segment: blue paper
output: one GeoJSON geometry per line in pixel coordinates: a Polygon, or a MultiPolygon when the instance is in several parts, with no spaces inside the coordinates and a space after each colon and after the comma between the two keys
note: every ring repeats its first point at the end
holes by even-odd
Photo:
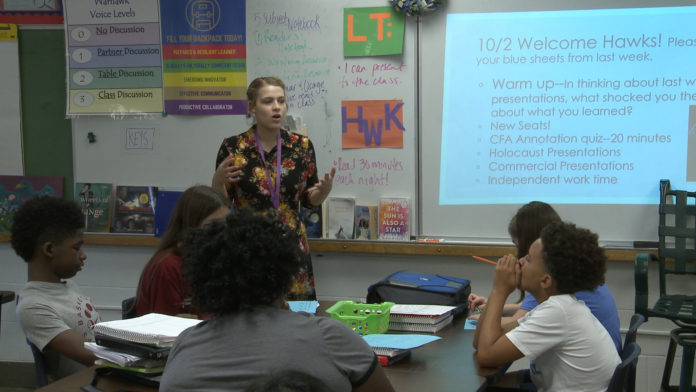
{"type": "Polygon", "coordinates": [[[293,312],[305,312],[315,314],[316,310],[319,305],[318,301],[288,301],[288,305],[293,312]]]}
{"type": "Polygon", "coordinates": [[[442,339],[440,337],[432,335],[418,334],[371,334],[362,336],[371,347],[378,347],[396,349],[410,349],[418,347],[436,340],[442,339]]]}
{"type": "Polygon", "coordinates": [[[465,330],[475,330],[477,325],[477,321],[479,320],[473,319],[466,319],[466,321],[464,327],[465,330]]]}

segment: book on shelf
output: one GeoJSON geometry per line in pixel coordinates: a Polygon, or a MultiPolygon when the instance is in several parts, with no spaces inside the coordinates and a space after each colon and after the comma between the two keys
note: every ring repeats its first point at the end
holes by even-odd
{"type": "Polygon", "coordinates": [[[324,204],[320,205],[309,208],[300,205],[300,216],[303,223],[304,223],[308,239],[309,238],[322,238],[323,228],[323,208],[324,204]]]}
{"type": "Polygon", "coordinates": [[[154,233],[155,237],[161,237],[166,231],[173,211],[179,199],[183,193],[183,191],[169,190],[165,190],[159,189],[156,196],[155,219],[155,224],[154,233]]]}
{"type": "Polygon", "coordinates": [[[112,231],[116,233],[145,234],[154,234],[155,222],[155,215],[156,199],[158,188],[153,186],[139,186],[117,185],[115,195],[113,223],[112,231]]]}
{"type": "Polygon", "coordinates": [[[117,350],[120,352],[150,359],[167,359],[170,349],[169,347],[164,348],[151,345],[137,343],[111,336],[99,334],[95,334],[95,342],[100,346],[117,350]]]}
{"type": "Polygon", "coordinates": [[[105,335],[118,338],[132,342],[137,343],[153,345],[160,347],[170,347],[178,335],[186,329],[193,326],[197,325],[201,320],[172,316],[156,313],[151,313],[142,316],[129,319],[117,320],[102,322],[95,324],[94,329],[95,334],[105,335]]]}
{"type": "Polygon", "coordinates": [[[364,240],[374,240],[378,238],[378,206],[359,205],[355,205],[355,233],[354,238],[364,240]]]}
{"type": "Polygon", "coordinates": [[[328,217],[327,230],[325,238],[336,239],[353,239],[354,223],[354,217],[355,201],[353,198],[339,197],[332,197],[327,200],[327,215],[328,217]]]}
{"type": "Polygon", "coordinates": [[[434,333],[439,331],[448,325],[452,323],[453,319],[453,315],[450,313],[444,318],[435,323],[400,322],[392,321],[390,316],[389,331],[399,331],[422,332],[427,332],[434,333]]]}
{"type": "Polygon", "coordinates": [[[85,217],[85,232],[109,232],[111,225],[112,209],[113,205],[112,200],[112,194],[113,186],[109,183],[98,183],[76,182],[75,187],[74,199],[80,206],[85,217]]]}
{"type": "Polygon", "coordinates": [[[406,198],[381,198],[379,204],[379,240],[390,240],[405,241],[410,240],[410,199],[406,198]]]}

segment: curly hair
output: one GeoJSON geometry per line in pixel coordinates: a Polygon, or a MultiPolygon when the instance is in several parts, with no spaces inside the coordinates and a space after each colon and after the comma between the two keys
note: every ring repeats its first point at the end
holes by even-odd
{"type": "Polygon", "coordinates": [[[85,218],[81,209],[77,203],[71,200],[58,199],[50,196],[43,196],[31,199],[23,204],[15,213],[11,230],[11,246],[24,261],[29,262],[34,256],[40,245],[46,242],[51,242],[57,244],[74,235],[79,230],[85,228],[85,218]]]}
{"type": "Polygon", "coordinates": [[[517,239],[517,257],[521,258],[527,255],[531,245],[539,236],[542,229],[549,223],[562,221],[560,217],[550,204],[538,201],[532,201],[520,207],[509,223],[508,232],[512,238],[517,239]]]}
{"type": "Polygon", "coordinates": [[[192,293],[192,303],[200,312],[222,315],[250,309],[256,305],[268,305],[283,297],[290,289],[293,279],[299,271],[301,255],[297,245],[298,239],[294,232],[273,217],[254,214],[249,209],[240,209],[237,213],[228,215],[225,222],[214,222],[201,229],[190,231],[187,235],[184,246],[182,267],[184,278],[190,285],[192,293]]]}
{"type": "Polygon", "coordinates": [[[556,282],[558,291],[563,294],[568,294],[580,291],[592,291],[598,286],[604,283],[606,268],[606,258],[604,249],[599,246],[597,234],[583,228],[577,228],[574,224],[565,222],[555,222],[546,226],[541,232],[542,253],[548,270],[550,274],[556,282]]]}

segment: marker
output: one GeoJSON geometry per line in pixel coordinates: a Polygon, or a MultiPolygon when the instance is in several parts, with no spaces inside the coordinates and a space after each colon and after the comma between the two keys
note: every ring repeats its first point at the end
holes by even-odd
{"type": "Polygon", "coordinates": [[[429,243],[439,243],[444,242],[444,239],[430,238],[420,238],[419,237],[418,242],[424,243],[422,242],[429,243]]]}
{"type": "Polygon", "coordinates": [[[493,265],[497,265],[498,264],[494,261],[481,257],[473,255],[471,257],[479,261],[485,262],[493,265]]]}

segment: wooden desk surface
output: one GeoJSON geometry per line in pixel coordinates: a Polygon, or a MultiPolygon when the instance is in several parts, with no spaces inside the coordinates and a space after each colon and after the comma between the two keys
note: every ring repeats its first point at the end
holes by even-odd
{"type": "MultiPolygon", "coordinates": [[[[495,374],[496,369],[479,368],[476,362],[472,341],[474,333],[470,330],[464,330],[465,317],[460,316],[449,326],[435,334],[443,338],[413,350],[411,356],[384,369],[396,391],[403,392],[452,391],[459,390],[474,391],[484,384],[487,376],[495,374]]],[[[42,392],[50,392],[75,391],[91,382],[93,374],[93,368],[89,368],[38,390],[42,392]]],[[[145,392],[151,392],[157,389],[142,386],[134,382],[113,376],[109,377],[100,377],[97,387],[106,392],[122,390],[145,392]]],[[[322,301],[317,314],[325,317],[325,311],[333,302],[322,301]]]]}

